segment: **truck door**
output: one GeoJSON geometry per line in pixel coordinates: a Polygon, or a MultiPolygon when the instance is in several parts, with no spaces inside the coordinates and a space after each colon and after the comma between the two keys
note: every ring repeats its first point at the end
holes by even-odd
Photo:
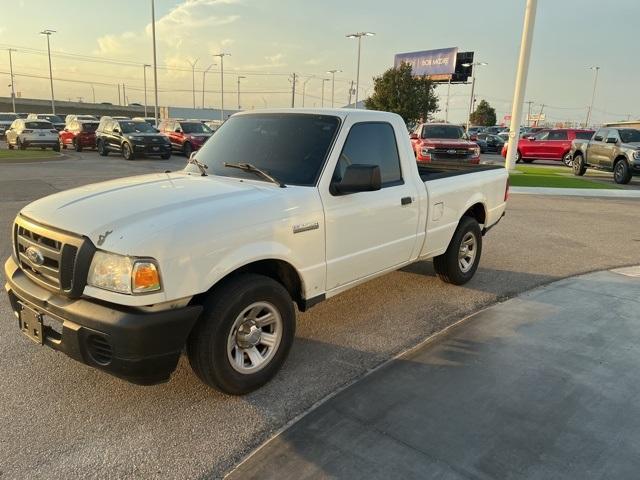
{"type": "Polygon", "coordinates": [[[603,160],[602,158],[604,154],[604,147],[606,139],[608,133],[608,129],[602,128],[597,131],[592,140],[588,145],[587,154],[587,160],[588,164],[596,166],[600,166],[603,160]]]}
{"type": "Polygon", "coordinates": [[[616,129],[609,129],[606,136],[603,138],[601,162],[600,165],[603,168],[611,170],[613,169],[613,161],[616,154],[616,151],[621,141],[618,130],[616,129]]]}
{"type": "Polygon", "coordinates": [[[410,176],[413,172],[402,171],[397,140],[402,134],[406,143],[406,132],[396,131],[389,122],[355,122],[348,132],[337,161],[330,162],[320,185],[320,191],[325,212],[327,274],[326,290],[330,290],[403,263],[409,260],[417,238],[418,215],[417,186],[410,176]],[[380,190],[339,195],[331,193],[330,183],[341,180],[347,167],[356,164],[375,165],[380,167],[382,186],[380,190]]]}

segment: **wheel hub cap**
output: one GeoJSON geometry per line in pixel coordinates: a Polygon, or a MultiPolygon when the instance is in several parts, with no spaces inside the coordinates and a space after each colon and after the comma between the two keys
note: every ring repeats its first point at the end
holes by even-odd
{"type": "Polygon", "coordinates": [[[458,258],[459,266],[460,270],[464,273],[468,272],[473,266],[475,260],[476,252],[476,238],[474,234],[469,232],[464,236],[460,245],[458,258]]]}
{"type": "Polygon", "coordinates": [[[249,321],[242,324],[238,330],[236,337],[236,341],[239,347],[244,349],[252,347],[257,345],[260,341],[262,334],[262,330],[256,326],[254,322],[249,321]]]}

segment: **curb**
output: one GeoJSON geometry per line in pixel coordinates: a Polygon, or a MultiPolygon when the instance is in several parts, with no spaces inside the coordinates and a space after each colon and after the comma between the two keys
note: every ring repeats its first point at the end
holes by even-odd
{"type": "Polygon", "coordinates": [[[570,188],[529,187],[510,187],[509,193],[513,194],[536,195],[567,196],[599,197],[620,198],[640,198],[640,190],[605,189],[592,189],[570,188]]]}

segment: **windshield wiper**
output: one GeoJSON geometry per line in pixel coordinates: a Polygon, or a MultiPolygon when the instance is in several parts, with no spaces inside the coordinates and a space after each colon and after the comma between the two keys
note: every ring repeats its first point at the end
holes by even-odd
{"type": "Polygon", "coordinates": [[[201,173],[201,176],[207,176],[206,169],[208,169],[208,165],[205,164],[201,162],[195,158],[195,152],[189,157],[188,164],[193,164],[197,166],[201,173]]]}
{"type": "Polygon", "coordinates": [[[286,185],[268,173],[252,164],[248,163],[232,163],[224,162],[224,167],[236,168],[245,171],[254,173],[263,178],[271,182],[277,184],[281,188],[285,188],[286,185]]]}

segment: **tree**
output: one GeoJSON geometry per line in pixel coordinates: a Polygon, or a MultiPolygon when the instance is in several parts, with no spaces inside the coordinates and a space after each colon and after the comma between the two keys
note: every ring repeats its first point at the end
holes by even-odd
{"type": "Polygon", "coordinates": [[[374,94],[365,100],[366,109],[388,111],[400,115],[408,125],[415,123],[422,119],[429,119],[438,109],[438,99],[435,93],[435,84],[425,77],[416,77],[412,75],[411,64],[403,63],[399,68],[391,68],[384,72],[382,76],[374,78],[374,94]]]}
{"type": "Polygon", "coordinates": [[[495,109],[491,107],[489,103],[485,100],[481,100],[476,109],[470,116],[470,122],[472,125],[483,126],[492,126],[496,124],[496,114],[495,109]]]}

